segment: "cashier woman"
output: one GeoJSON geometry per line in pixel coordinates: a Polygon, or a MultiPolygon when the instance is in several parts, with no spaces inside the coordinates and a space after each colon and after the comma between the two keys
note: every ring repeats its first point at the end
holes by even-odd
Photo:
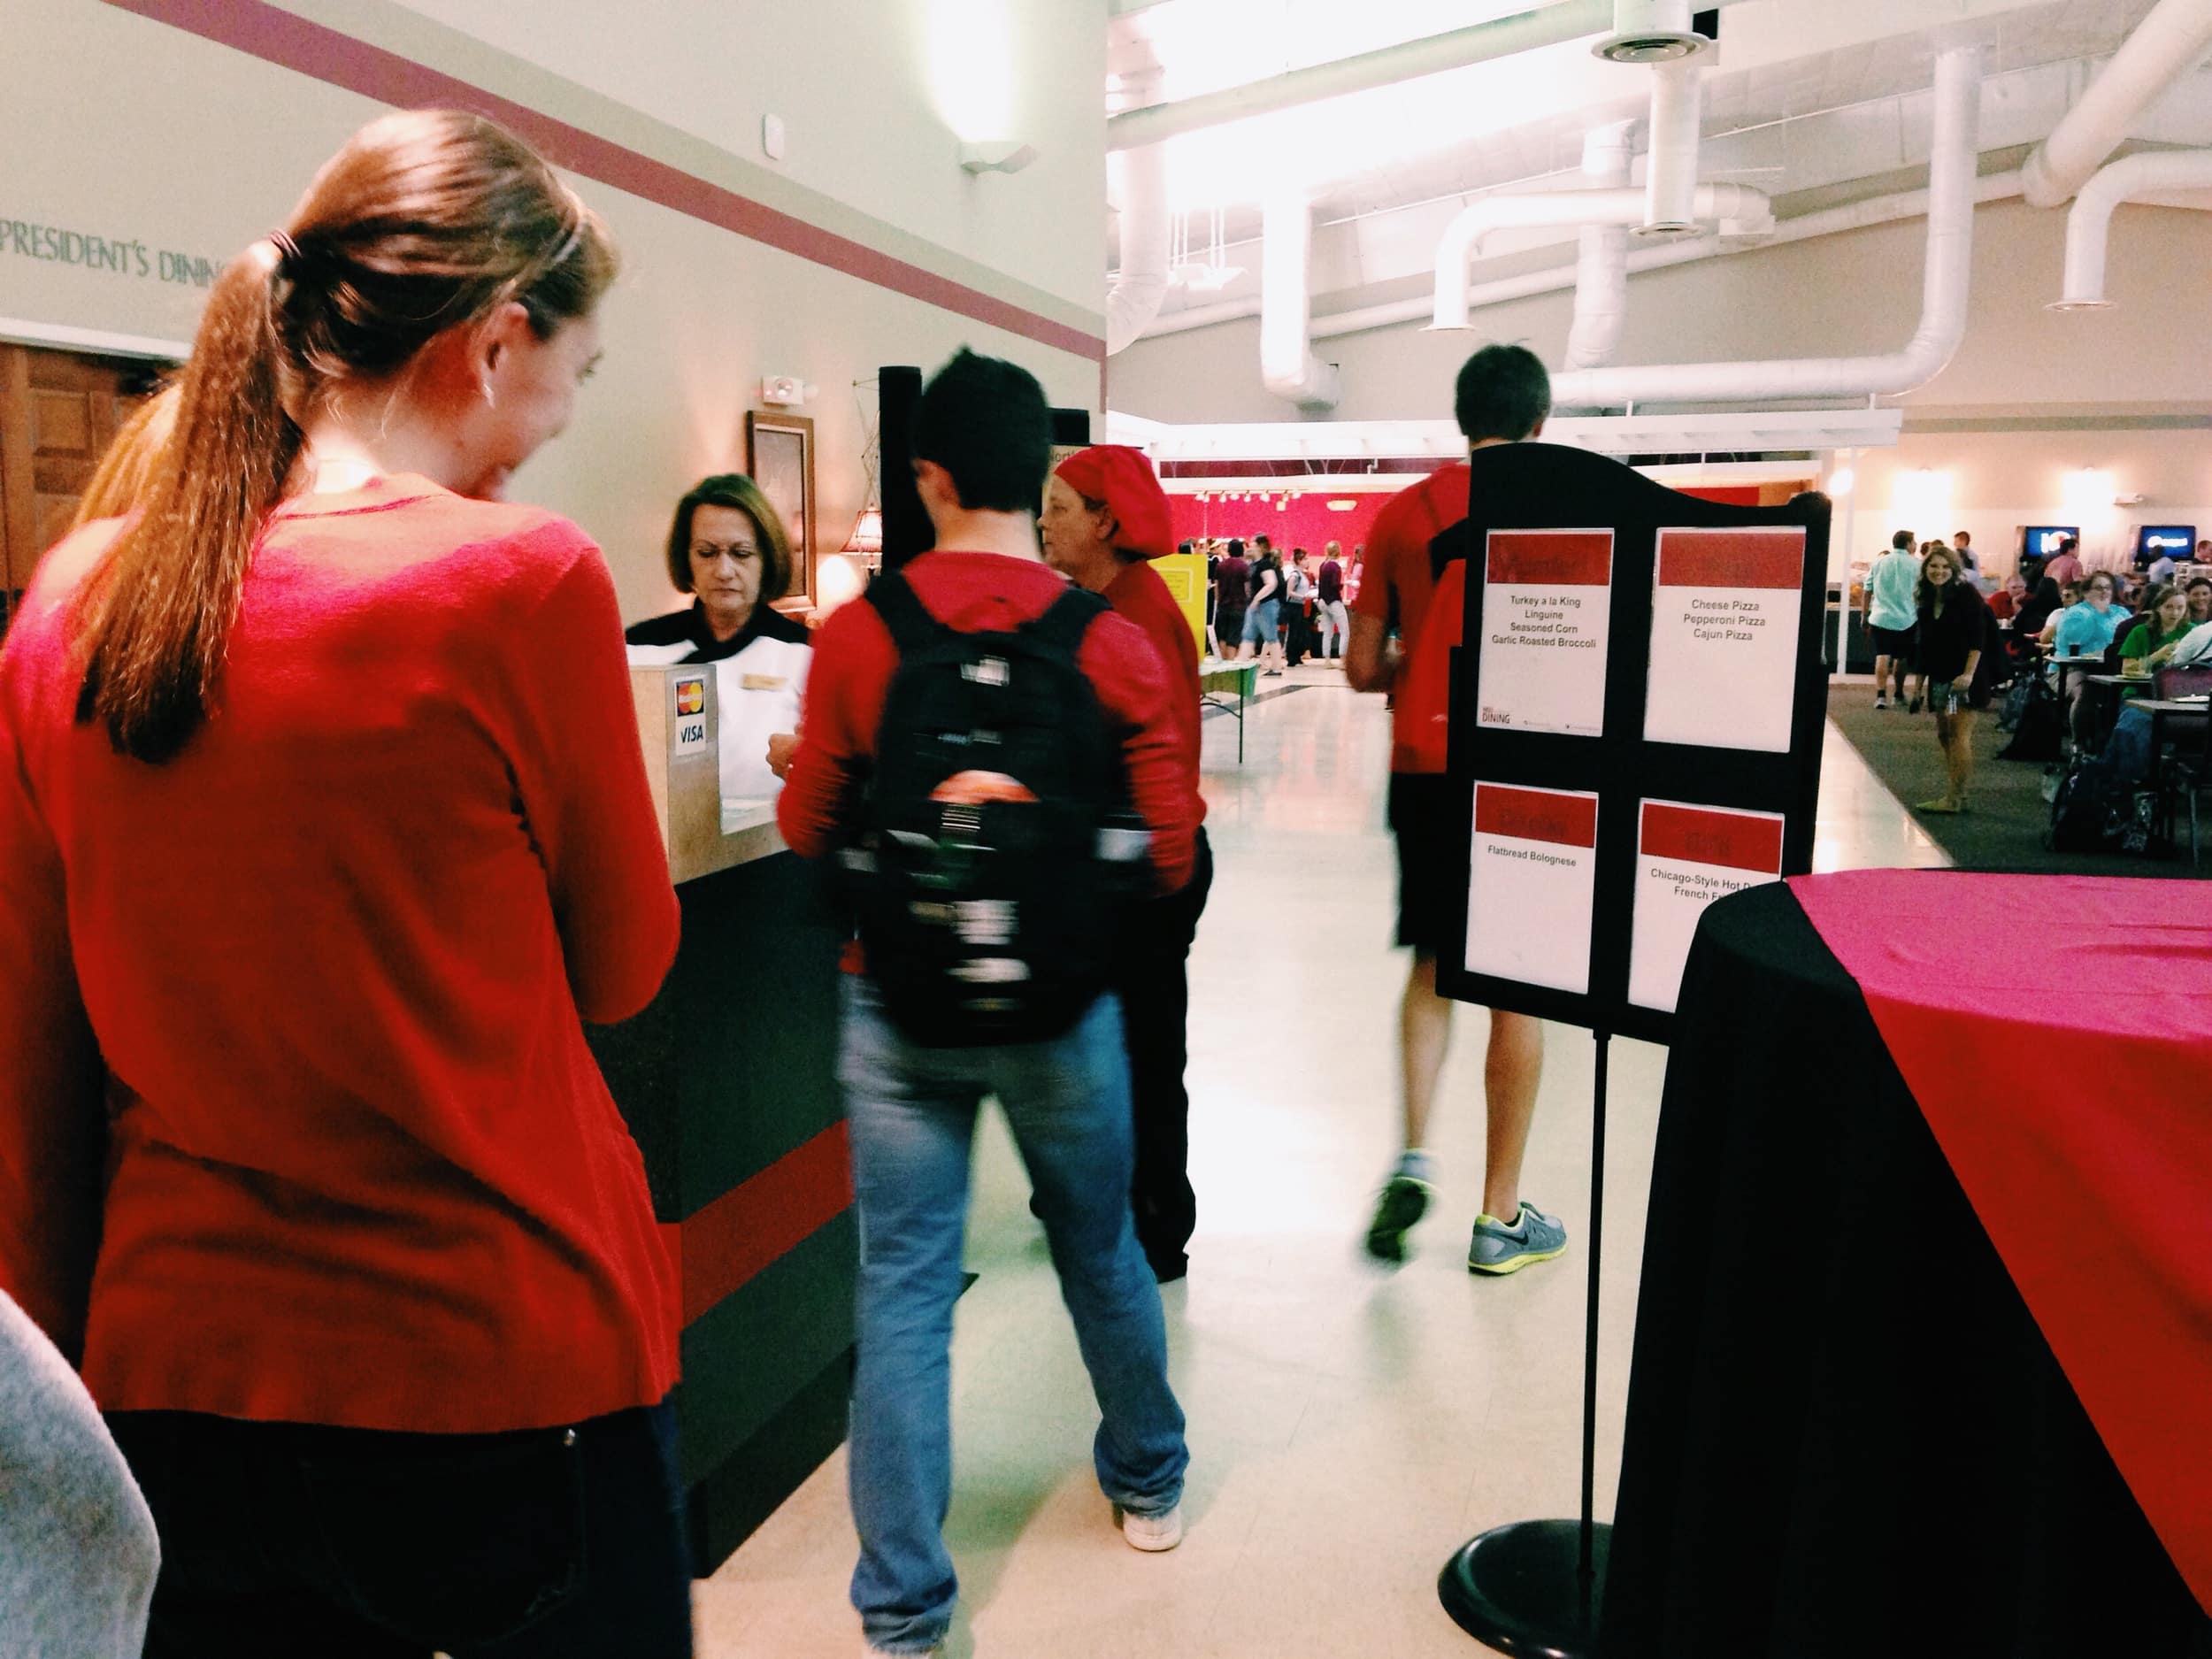
{"type": "Polygon", "coordinates": [[[811,649],[806,626],[772,608],[790,589],[794,567],[787,533],[776,511],[750,477],[733,473],[704,478],[676,506],[667,548],[669,574],[677,589],[695,595],[691,607],[637,623],[626,632],[631,663],[641,665],[709,663],[718,664],[721,792],[726,802],[772,800],[781,787],[770,752],[786,761],[798,726],[811,649]]]}

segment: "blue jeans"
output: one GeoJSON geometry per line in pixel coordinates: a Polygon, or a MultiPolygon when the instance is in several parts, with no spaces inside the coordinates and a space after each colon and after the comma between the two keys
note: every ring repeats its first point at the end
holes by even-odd
{"type": "Polygon", "coordinates": [[[1245,613],[1241,633],[1241,643],[1260,646],[1271,645],[1278,642],[1279,611],[1279,601],[1271,598],[1248,608],[1245,613]]]}
{"type": "Polygon", "coordinates": [[[1133,1160],[1131,1107],[1118,1002],[1102,995],[1066,1035],[1050,1041],[997,1048],[928,1048],[909,1042],[890,1022],[871,982],[847,975],[840,1076],[846,1097],[862,1242],[856,1363],[850,1420],[849,1493],[862,1550],[850,1590],[870,1645],[889,1652],[923,1652],[945,1634],[958,1587],[941,1532],[950,1499],[949,1340],[959,1291],[972,1141],[982,1096],[999,1099],[1026,1168],[1102,1421],[1094,1444],[1096,1476],[1106,1496],[1132,1513],[1164,1512],[1179,1502],[1187,1459],[1183,1416],[1167,1381],[1164,1326],[1155,1278],[1134,1234],[1128,1196],[1133,1160]]]}

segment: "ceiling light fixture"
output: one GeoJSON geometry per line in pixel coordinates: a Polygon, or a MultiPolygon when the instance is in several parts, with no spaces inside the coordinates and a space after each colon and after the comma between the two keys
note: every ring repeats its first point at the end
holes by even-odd
{"type": "Polygon", "coordinates": [[[1611,62],[1632,65],[1643,65],[1678,61],[1704,50],[1711,42],[1691,28],[1691,6],[1687,0],[1616,0],[1614,33],[1594,44],[1593,54],[1611,62]]]}

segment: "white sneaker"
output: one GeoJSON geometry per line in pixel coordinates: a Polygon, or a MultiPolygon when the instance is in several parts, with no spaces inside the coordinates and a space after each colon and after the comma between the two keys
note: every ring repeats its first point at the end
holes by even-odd
{"type": "Polygon", "coordinates": [[[1183,1539],[1184,1530],[1179,1505],[1162,1512],[1142,1515],[1121,1510],[1121,1527],[1126,1542],[1133,1548],[1146,1553],[1160,1553],[1175,1548],[1183,1539]]]}

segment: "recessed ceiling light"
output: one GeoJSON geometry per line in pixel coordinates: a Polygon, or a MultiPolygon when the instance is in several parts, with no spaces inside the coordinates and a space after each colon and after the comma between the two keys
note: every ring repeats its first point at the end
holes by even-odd
{"type": "Polygon", "coordinates": [[[1710,42],[1696,34],[1660,31],[1613,35],[1599,42],[1593,47],[1594,54],[1609,62],[1634,65],[1644,65],[1680,60],[1703,50],[1710,42]]]}

